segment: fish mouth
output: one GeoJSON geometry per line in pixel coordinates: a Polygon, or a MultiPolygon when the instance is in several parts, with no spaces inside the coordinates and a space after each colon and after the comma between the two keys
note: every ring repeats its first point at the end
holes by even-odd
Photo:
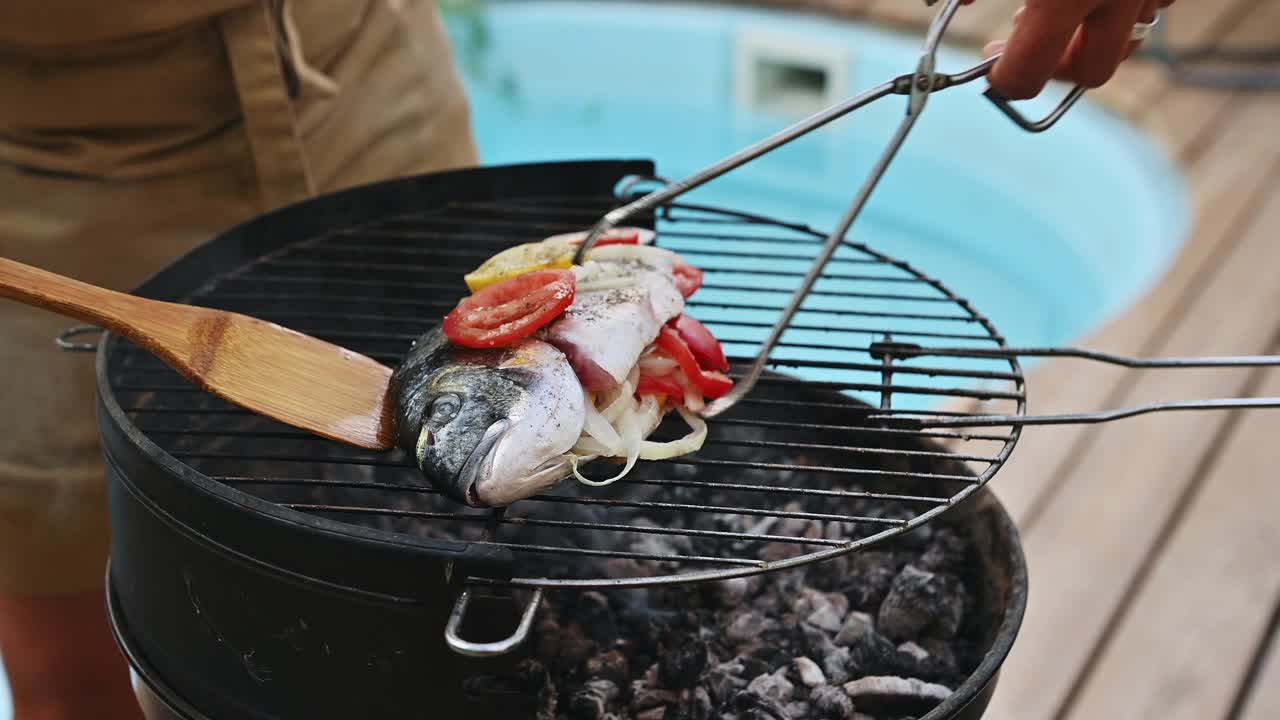
{"type": "Polygon", "coordinates": [[[479,496],[477,486],[479,479],[490,474],[498,441],[505,435],[510,425],[509,419],[502,419],[492,424],[486,431],[460,470],[458,480],[453,487],[454,499],[472,507],[485,507],[479,496]]]}
{"type": "MultiPolygon", "coordinates": [[[[502,489],[486,492],[482,499],[484,507],[503,507],[541,492],[554,486],[571,474],[570,460],[565,456],[559,455],[548,460],[523,477],[519,483],[513,483],[505,485],[505,493],[502,489]]],[[[589,457],[581,460],[589,462],[589,457]]]]}

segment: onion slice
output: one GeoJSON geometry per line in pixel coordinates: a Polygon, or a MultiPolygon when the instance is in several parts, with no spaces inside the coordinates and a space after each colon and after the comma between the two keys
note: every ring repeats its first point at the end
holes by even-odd
{"type": "Polygon", "coordinates": [[[680,406],[677,410],[691,430],[689,434],[680,439],[662,443],[647,441],[642,442],[640,457],[645,460],[654,460],[667,459],[681,456],[695,452],[703,447],[707,434],[707,424],[703,418],[680,406]]]}
{"type": "Polygon", "coordinates": [[[598,481],[587,478],[578,471],[577,464],[577,456],[570,454],[570,463],[573,474],[580,482],[592,486],[605,486],[613,483],[629,474],[639,458],[642,439],[638,413],[634,412],[634,403],[631,408],[621,414],[618,421],[619,425],[618,430],[622,440],[622,445],[626,452],[626,462],[624,467],[618,474],[611,478],[598,481]]]}
{"type": "Polygon", "coordinates": [[[596,408],[590,395],[585,393],[585,411],[584,434],[596,440],[606,454],[613,454],[621,445],[621,438],[616,430],[610,423],[596,408]]]}
{"type": "Polygon", "coordinates": [[[654,395],[644,395],[637,399],[633,394],[641,371],[638,366],[633,368],[626,381],[620,386],[598,395],[586,393],[587,410],[583,433],[578,442],[567,455],[573,476],[581,483],[595,487],[609,485],[629,475],[638,460],[660,460],[683,456],[701,449],[707,436],[707,424],[697,413],[703,402],[701,395],[686,382],[685,396],[695,407],[677,406],[677,410],[690,429],[690,433],[679,439],[666,442],[655,442],[644,439],[661,424],[665,412],[654,395]],[[603,480],[592,480],[579,473],[578,464],[584,458],[623,457],[626,461],[622,470],[613,477],[603,480]],[[602,412],[597,405],[608,403],[602,412]]]}
{"type": "Polygon", "coordinates": [[[635,403],[632,398],[639,379],[639,368],[634,367],[624,382],[617,390],[617,395],[613,395],[613,389],[607,393],[608,397],[614,398],[601,413],[611,423],[616,422],[620,414],[635,403]]]}

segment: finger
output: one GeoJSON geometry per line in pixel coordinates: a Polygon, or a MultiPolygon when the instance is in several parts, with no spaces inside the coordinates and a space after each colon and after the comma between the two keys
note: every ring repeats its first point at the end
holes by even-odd
{"type": "Polygon", "coordinates": [[[1022,99],[1035,96],[1041,91],[1059,67],[1077,29],[1085,18],[1090,6],[1072,3],[1030,0],[1007,42],[1002,56],[996,63],[989,76],[991,87],[1001,94],[1012,99],[1022,99]]]}
{"type": "Polygon", "coordinates": [[[1086,18],[1068,53],[1066,64],[1066,76],[1071,80],[1086,87],[1095,88],[1104,84],[1112,77],[1130,49],[1132,32],[1145,3],[1130,0],[1112,2],[1102,5],[1086,18]]]}
{"type": "MultiPolygon", "coordinates": [[[[996,54],[1003,52],[1007,43],[1003,40],[989,42],[982,48],[981,55],[983,59],[989,58],[996,54]]],[[[1012,15],[1011,24],[1016,27],[1025,11],[1025,6],[1020,6],[1012,15]]]]}

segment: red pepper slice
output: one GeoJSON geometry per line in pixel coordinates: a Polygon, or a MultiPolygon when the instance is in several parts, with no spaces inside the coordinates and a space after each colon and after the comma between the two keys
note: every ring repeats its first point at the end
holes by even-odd
{"type": "Polygon", "coordinates": [[[687,378],[696,386],[703,396],[714,399],[722,396],[732,388],[732,381],[721,373],[713,371],[709,372],[701,370],[696,359],[677,331],[670,327],[663,326],[657,339],[657,346],[675,360],[687,378]]]}
{"type": "Polygon", "coordinates": [[[722,348],[718,341],[706,327],[694,318],[683,314],[674,319],[671,323],[692,352],[702,368],[709,370],[718,370],[728,372],[729,364],[722,348]]]}
{"type": "Polygon", "coordinates": [[[729,392],[733,386],[733,381],[726,375],[718,371],[703,371],[696,382],[701,390],[704,397],[715,399],[721,397],[729,392]]]}

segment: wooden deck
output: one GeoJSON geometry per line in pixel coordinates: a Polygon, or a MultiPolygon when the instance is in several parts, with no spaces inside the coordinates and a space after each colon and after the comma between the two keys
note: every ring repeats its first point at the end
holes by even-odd
{"type": "MultiPolygon", "coordinates": [[[[1029,428],[991,487],[1010,509],[1024,536],[1031,578],[1030,608],[988,715],[993,720],[1105,720],[1136,718],[1273,720],[1280,714],[1280,412],[1254,411],[1153,415],[1097,426],[1029,428]]],[[[1132,60],[1106,87],[1090,94],[1149,131],[1181,165],[1189,179],[1194,205],[1194,228],[1175,265],[1154,289],[1123,314],[1076,345],[1137,356],[1280,353],[1280,92],[1206,90],[1177,85],[1163,66],[1132,60]]],[[[1128,371],[1077,360],[1043,364],[1027,378],[1032,413],[1087,411],[1161,400],[1243,396],[1280,396],[1280,370],[1128,371]]],[[[1275,46],[1280,40],[1280,0],[1181,0],[1166,17],[1173,45],[1275,46]]],[[[917,0],[807,0],[795,3],[917,28],[933,12],[917,0]]],[[[1016,0],[980,0],[956,16],[952,37],[978,44],[1005,35],[1016,0]]]]}

